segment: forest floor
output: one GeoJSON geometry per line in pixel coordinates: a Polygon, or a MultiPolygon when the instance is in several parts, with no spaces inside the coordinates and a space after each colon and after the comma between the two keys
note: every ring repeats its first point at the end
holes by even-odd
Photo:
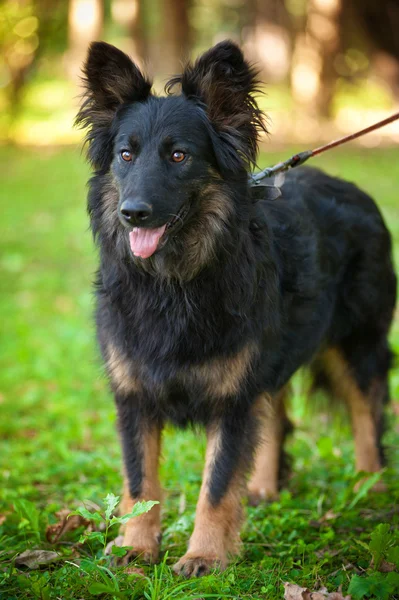
{"type": "MultiPolygon", "coordinates": [[[[118,533],[116,524],[105,531],[100,516],[117,501],[110,495],[121,491],[121,461],[113,404],[99,359],[92,320],[93,301],[91,287],[96,259],[85,209],[85,184],[89,172],[78,149],[4,149],[0,150],[1,204],[0,277],[1,361],[0,390],[0,599],[88,599],[100,595],[105,598],[185,599],[190,598],[283,599],[285,581],[315,590],[325,586],[330,593],[342,586],[343,595],[351,592],[352,598],[399,598],[399,401],[399,367],[394,368],[391,378],[392,401],[385,441],[390,461],[383,477],[387,485],[387,493],[369,493],[367,483],[354,493],[353,445],[348,424],[332,419],[324,410],[318,416],[305,407],[303,376],[296,376],[292,415],[297,427],[288,447],[293,459],[293,475],[278,502],[246,510],[242,555],[224,572],[187,582],[173,575],[170,566],[183,554],[191,531],[200,483],[205,441],[201,432],[166,430],[161,476],[165,492],[161,564],[147,567],[139,563],[116,569],[103,554],[104,543],[118,533]],[[65,516],[81,507],[93,513],[91,533],[84,519],[75,518],[76,529],[66,527],[65,516]]],[[[312,162],[333,174],[353,180],[376,198],[396,241],[396,265],[399,257],[399,174],[397,149],[352,149],[336,150],[312,162]]],[[[265,166],[291,154],[291,148],[285,152],[263,154],[261,164],[265,166]]],[[[394,325],[391,338],[394,349],[399,350],[399,320],[394,325]]]]}

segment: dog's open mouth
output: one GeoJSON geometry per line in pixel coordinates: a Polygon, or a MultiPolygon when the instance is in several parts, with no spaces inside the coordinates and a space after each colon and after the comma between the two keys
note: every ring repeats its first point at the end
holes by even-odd
{"type": "Polygon", "coordinates": [[[184,219],[188,213],[188,207],[184,207],[175,215],[173,215],[172,219],[163,225],[157,228],[151,229],[136,227],[130,232],[129,237],[130,245],[132,253],[136,256],[145,259],[150,257],[159,249],[163,247],[170,233],[183,225],[184,219]]]}

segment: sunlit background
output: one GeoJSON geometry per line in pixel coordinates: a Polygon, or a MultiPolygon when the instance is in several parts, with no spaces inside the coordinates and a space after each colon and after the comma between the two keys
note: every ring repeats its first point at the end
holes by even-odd
{"type": "MultiPolygon", "coordinates": [[[[78,142],[81,133],[71,127],[79,96],[79,73],[90,40],[104,39],[122,48],[153,76],[160,92],[168,75],[181,71],[181,63],[222,39],[230,38],[240,43],[249,58],[259,66],[267,94],[260,102],[271,118],[271,139],[267,143],[279,145],[299,141],[306,144],[358,129],[398,109],[399,89],[399,3],[395,0],[68,0],[4,0],[0,6],[0,141],[25,145],[64,145],[78,142]]],[[[363,139],[361,143],[373,146],[399,141],[399,122],[363,139]]]]}
{"type": "MultiPolygon", "coordinates": [[[[265,87],[260,103],[269,116],[270,136],[264,136],[258,166],[262,168],[297,152],[364,127],[399,110],[399,0],[0,0],[0,597],[11,600],[86,599],[113,586],[106,598],[197,599],[201,597],[282,600],[282,581],[291,581],[314,590],[324,585],[334,591],[342,584],[354,600],[366,597],[375,600],[399,598],[398,572],[376,573],[377,563],[367,548],[377,548],[379,523],[393,532],[383,542],[399,557],[399,361],[395,363],[390,379],[392,401],[384,440],[390,465],[383,476],[388,486],[387,494],[367,494],[367,486],[354,494],[353,446],[348,426],[336,425],[321,402],[317,416],[306,409],[307,378],[295,377],[291,417],[297,429],[287,448],[293,459],[293,475],[279,501],[266,508],[248,508],[242,559],[223,574],[185,584],[173,577],[169,568],[183,553],[192,528],[203,463],[204,439],[197,432],[166,430],[161,478],[165,492],[163,538],[166,566],[145,568],[146,578],[137,576],[141,569],[110,571],[99,540],[81,544],[81,530],[69,531],[65,539],[52,542],[48,536],[62,514],[67,514],[83,504],[91,510],[103,511],[105,496],[122,490],[120,449],[115,422],[115,410],[95,342],[92,283],[98,263],[85,209],[85,187],[90,171],[81,153],[82,132],[72,127],[78,104],[80,70],[90,41],[103,39],[127,51],[154,79],[159,93],[168,77],[181,70],[181,63],[227,37],[239,42],[249,59],[258,64],[265,87]],[[16,557],[34,549],[56,551],[57,562],[27,571],[16,557]]],[[[318,157],[311,164],[359,185],[376,199],[394,238],[394,258],[399,265],[398,141],[399,127],[397,123],[318,157]]],[[[399,357],[399,312],[391,336],[392,347],[399,357]]]]}

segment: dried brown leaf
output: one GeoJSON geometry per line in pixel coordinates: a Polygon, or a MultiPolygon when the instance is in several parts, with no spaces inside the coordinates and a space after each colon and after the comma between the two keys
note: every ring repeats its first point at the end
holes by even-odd
{"type": "Polygon", "coordinates": [[[392,563],[384,560],[382,560],[379,567],[379,571],[385,573],[392,572],[396,570],[395,564],[392,563]]]}
{"type": "Polygon", "coordinates": [[[6,518],[6,515],[2,514],[0,514],[0,525],[1,525],[5,522],[6,518]]]}
{"type": "Polygon", "coordinates": [[[68,518],[71,511],[68,509],[63,509],[55,513],[58,519],[57,523],[50,525],[46,528],[46,539],[51,543],[56,543],[67,533],[76,529],[82,526],[87,527],[91,522],[78,515],[72,515],[68,518]]]}
{"type": "Polygon", "coordinates": [[[284,600],[310,600],[310,593],[308,589],[291,583],[285,582],[284,585],[285,590],[284,593],[284,600]]]}
{"type": "Polygon", "coordinates": [[[128,566],[124,569],[124,573],[127,574],[133,574],[138,576],[145,577],[145,573],[143,569],[141,568],[136,567],[132,566],[128,566]]]}
{"type": "Polygon", "coordinates": [[[329,510],[321,517],[320,521],[323,522],[330,521],[335,519],[340,516],[340,513],[335,513],[334,511],[330,510],[329,510]]]}
{"type": "Polygon", "coordinates": [[[18,565],[24,565],[31,569],[38,569],[46,565],[56,562],[61,559],[61,556],[56,552],[37,549],[38,550],[27,550],[20,554],[16,557],[15,562],[18,565]]]}
{"type": "MultiPolygon", "coordinates": [[[[385,573],[392,572],[396,570],[395,564],[389,562],[384,560],[383,559],[380,563],[378,570],[379,571],[383,573],[385,573]]],[[[374,562],[374,558],[373,557],[370,563],[370,568],[375,568],[374,562]]]]}
{"type": "Polygon", "coordinates": [[[285,589],[284,598],[286,600],[351,600],[351,596],[343,596],[340,588],[337,592],[329,593],[327,589],[324,587],[317,591],[311,592],[308,588],[304,588],[295,584],[291,584],[287,582],[283,584],[285,589]]]}

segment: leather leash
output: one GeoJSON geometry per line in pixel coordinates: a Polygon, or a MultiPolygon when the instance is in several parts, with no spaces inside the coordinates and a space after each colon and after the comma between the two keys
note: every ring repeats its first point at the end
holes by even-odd
{"type": "Polygon", "coordinates": [[[382,127],[394,121],[399,119],[399,112],[398,112],[385,119],[380,121],[357,132],[338,139],[312,150],[306,150],[294,155],[285,161],[280,162],[273,166],[269,167],[258,173],[250,175],[250,182],[251,186],[256,186],[260,185],[264,178],[268,178],[276,174],[298,166],[304,163],[310,158],[355,139],[382,127]]]}

